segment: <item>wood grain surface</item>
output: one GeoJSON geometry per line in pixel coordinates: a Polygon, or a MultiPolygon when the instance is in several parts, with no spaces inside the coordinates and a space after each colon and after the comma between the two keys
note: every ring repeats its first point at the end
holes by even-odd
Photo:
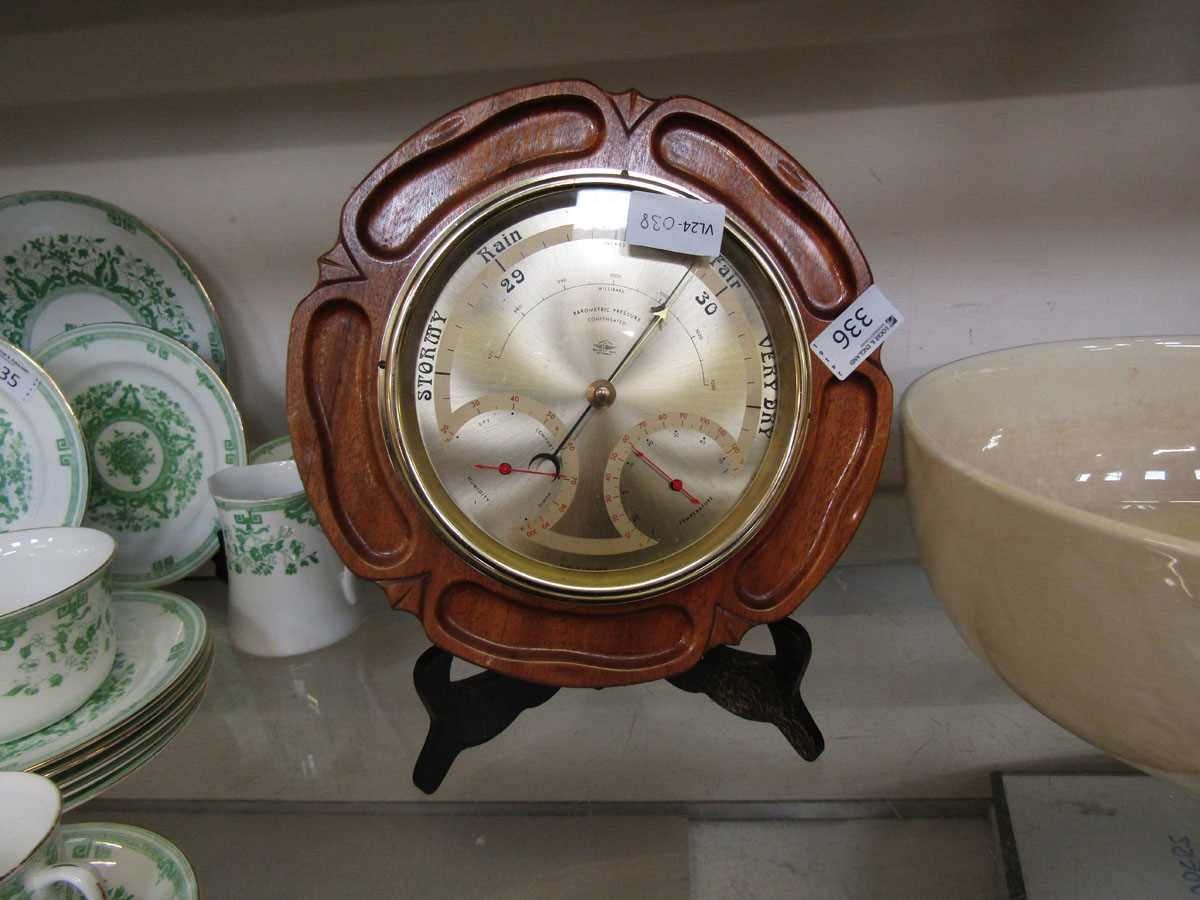
{"type": "Polygon", "coordinates": [[[636,172],[668,180],[717,203],[763,245],[798,300],[804,328],[811,341],[872,282],[870,270],[846,223],[814,179],[781,148],[744,122],[708,104],[684,96],[655,101],[634,92],[610,93],[584,81],[558,81],[517,88],[469,104],[432,123],[404,142],[366,177],[343,208],[338,243],[319,260],[319,283],[294,311],[288,353],[287,402],[290,433],[301,475],[322,525],[341,557],[358,574],[381,582],[395,607],[419,616],[433,642],[464,659],[527,680],[565,686],[596,687],[657,679],[688,669],[712,645],[737,643],[750,626],[789,615],[840,556],[860,522],[878,479],[890,426],[893,393],[877,352],[843,383],[818,362],[811,367],[810,424],[798,467],[772,517],[750,543],[714,572],[682,588],[640,600],[617,603],[571,602],[515,590],[477,571],[440,538],[388,458],[376,397],[382,337],[391,305],[407,275],[447,222],[496,192],[533,177],[582,168],[636,172]]]}

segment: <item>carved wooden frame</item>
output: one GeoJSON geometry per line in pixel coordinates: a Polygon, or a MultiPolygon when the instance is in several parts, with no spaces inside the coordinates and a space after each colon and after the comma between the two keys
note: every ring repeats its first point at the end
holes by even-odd
{"type": "Polygon", "coordinates": [[[892,390],[877,351],[848,379],[839,383],[822,364],[811,366],[810,428],[794,476],[766,526],[725,564],[689,585],[657,596],[620,603],[572,602],[521,592],[478,572],[441,539],[389,460],[376,400],[382,337],[396,292],[443,226],[486,197],[530,178],[566,170],[597,169],[637,172],[677,183],[699,196],[722,203],[761,244],[800,301],[802,322],[811,341],[872,282],[868,265],[844,220],[811,176],[785,151],[749,125],[706,103],[685,96],[653,101],[633,91],[612,94],[584,81],[557,81],[510,90],[466,105],[412,135],[370,173],[344,205],[338,243],[319,260],[319,282],[294,312],[288,352],[287,409],[295,456],[314,508],[337,553],[358,574],[382,583],[393,606],[419,616],[433,642],[463,659],[526,680],[556,685],[594,687],[659,679],[692,667],[709,646],[738,642],[751,625],[780,619],[795,609],[836,561],[858,526],[879,477],[890,428],[892,390]]]}

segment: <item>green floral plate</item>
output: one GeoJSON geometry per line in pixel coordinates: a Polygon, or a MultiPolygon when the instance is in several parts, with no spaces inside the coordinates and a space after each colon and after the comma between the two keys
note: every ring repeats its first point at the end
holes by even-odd
{"type": "Polygon", "coordinates": [[[64,810],[72,810],[93,799],[107,792],[124,779],[148,764],[161,754],[190,722],[198,710],[203,698],[203,691],[201,696],[176,724],[166,733],[160,736],[131,760],[104,767],[96,772],[92,778],[62,791],[63,805],[64,810]]]}
{"type": "Polygon", "coordinates": [[[104,822],[63,824],[61,831],[65,861],[89,865],[99,877],[109,900],[194,900],[199,896],[195,875],[185,855],[173,844],[158,834],[134,826],[104,822]]]}
{"type": "Polygon", "coordinates": [[[93,769],[111,759],[131,756],[173,725],[181,709],[191,706],[205,688],[213,664],[213,645],[210,637],[203,651],[192,667],[178,679],[177,683],[159,699],[140,713],[100,739],[87,745],[79,753],[68,755],[44,766],[34,767],[32,771],[50,778],[63,789],[67,781],[93,769]]]}
{"type": "Polygon", "coordinates": [[[135,322],[178,339],[225,375],[227,353],[215,310],[192,269],[163,238],[131,214],[102,201],[75,193],[39,191],[0,197],[0,336],[29,351],[36,351],[45,341],[67,329],[100,322],[135,322]]]}
{"type": "Polygon", "coordinates": [[[211,668],[211,663],[204,671],[200,681],[174,704],[164,709],[136,735],[126,741],[111,748],[105,753],[77,767],[49,776],[64,794],[77,791],[113,773],[138,759],[159,742],[174,736],[200,704],[207,687],[207,678],[211,668]]]}
{"type": "Polygon", "coordinates": [[[249,464],[259,464],[284,461],[293,459],[293,452],[289,434],[273,439],[262,444],[252,450],[249,455],[249,464]]]}
{"type": "Polygon", "coordinates": [[[181,579],[209,559],[217,549],[218,513],[206,486],[207,478],[224,467],[246,463],[246,447],[240,416],[226,387],[207,364],[179,342],[139,325],[101,324],[81,327],[49,339],[36,356],[64,391],[79,421],[91,468],[90,494],[83,524],[109,532],[119,545],[111,571],[116,588],[149,588],[181,579]]]}
{"type": "Polygon", "coordinates": [[[88,493],[88,470],[82,435],[77,421],[67,401],[49,375],[18,347],[0,338],[0,532],[39,527],[79,525],[83,517],[88,493]]]}
{"type": "Polygon", "coordinates": [[[187,599],[160,591],[141,591],[115,594],[112,609],[118,647],[112,673],[78,711],[42,730],[0,745],[0,771],[15,771],[43,767],[98,741],[157,701],[186,673],[205,646],[207,628],[203,612],[187,599]]]}

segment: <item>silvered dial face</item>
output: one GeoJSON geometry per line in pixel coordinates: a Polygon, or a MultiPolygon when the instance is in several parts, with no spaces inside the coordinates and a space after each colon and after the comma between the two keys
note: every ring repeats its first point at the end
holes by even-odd
{"type": "Polygon", "coordinates": [[[398,304],[383,384],[384,410],[394,441],[393,453],[441,527],[477,565],[525,586],[571,596],[622,597],[662,589],[706,570],[744,540],[767,512],[794,458],[802,419],[805,357],[791,308],[755,251],[728,231],[721,256],[707,259],[630,246],[623,238],[629,191],[647,184],[600,178],[539,187],[490,205],[453,232],[429,258],[398,304]]]}

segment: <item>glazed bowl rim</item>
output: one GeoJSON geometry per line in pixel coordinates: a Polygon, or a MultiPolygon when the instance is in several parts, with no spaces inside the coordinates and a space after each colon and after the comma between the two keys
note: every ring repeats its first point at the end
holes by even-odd
{"type": "Polygon", "coordinates": [[[983,360],[1007,357],[1028,350],[1050,351],[1072,347],[1080,348],[1099,341],[1127,341],[1133,344],[1159,344],[1164,341],[1193,340],[1200,346],[1200,335],[1173,335],[1114,336],[1031,343],[980,353],[943,364],[923,374],[906,389],[900,404],[900,418],[903,435],[919,443],[922,449],[940,462],[990,491],[1082,529],[1100,532],[1115,539],[1152,543],[1171,548],[1200,561],[1200,539],[1194,539],[1116,520],[1101,513],[1086,510],[1061,501],[1050,499],[1012,482],[995,476],[947,451],[931,436],[929,431],[916,424],[916,415],[912,409],[912,396],[924,383],[938,375],[946,375],[955,369],[964,370],[970,365],[975,367],[983,360]]]}
{"type": "Polygon", "coordinates": [[[54,604],[75,591],[83,585],[103,574],[112,564],[119,548],[116,540],[108,532],[85,526],[63,526],[46,526],[14,530],[0,534],[0,549],[9,546],[16,536],[43,533],[68,533],[89,532],[108,541],[110,545],[102,560],[74,582],[16,608],[0,613],[0,621],[13,617],[45,612],[54,604]]]}
{"type": "Polygon", "coordinates": [[[270,506],[293,501],[300,497],[308,497],[300,474],[298,465],[294,459],[249,463],[225,467],[208,477],[209,492],[218,508],[229,509],[243,509],[270,506]],[[278,472],[294,475],[298,488],[282,493],[271,491],[263,491],[261,496],[247,497],[225,496],[233,492],[222,486],[230,480],[251,477],[256,470],[259,475],[278,472]]]}

